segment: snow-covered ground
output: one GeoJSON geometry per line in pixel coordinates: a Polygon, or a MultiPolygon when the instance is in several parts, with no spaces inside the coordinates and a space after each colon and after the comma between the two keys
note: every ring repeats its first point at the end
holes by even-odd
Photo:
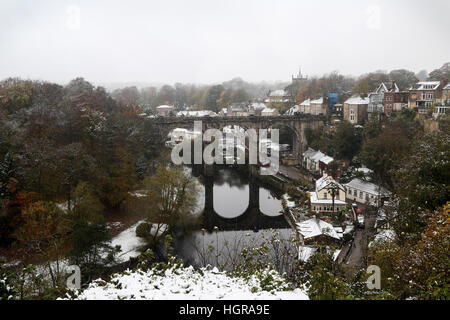
{"type": "MultiPolygon", "coordinates": [[[[136,257],[140,255],[140,248],[145,245],[145,240],[141,238],[136,235],[136,230],[137,226],[146,220],[142,220],[123,231],[112,239],[111,246],[120,246],[121,250],[117,256],[117,261],[119,263],[128,261],[131,258],[136,257]]],[[[157,224],[152,224],[151,234],[155,235],[157,230],[157,224]]],[[[158,231],[158,235],[162,234],[165,230],[164,224],[163,226],[160,226],[160,230],[158,231]]]]}
{"type": "Polygon", "coordinates": [[[198,271],[192,267],[182,268],[167,269],[163,274],[155,270],[127,272],[115,275],[111,281],[107,283],[101,280],[92,282],[88,288],[77,295],[76,299],[87,300],[143,299],[150,300],[205,300],[232,299],[259,300],[263,299],[282,300],[308,300],[306,293],[300,289],[290,290],[280,275],[275,271],[265,270],[260,277],[254,275],[248,279],[232,277],[215,269],[202,269],[198,271]],[[273,288],[269,291],[264,291],[261,285],[261,278],[272,277],[273,288]]]}

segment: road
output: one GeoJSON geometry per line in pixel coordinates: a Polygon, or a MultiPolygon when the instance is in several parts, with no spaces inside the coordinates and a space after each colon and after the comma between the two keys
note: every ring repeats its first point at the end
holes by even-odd
{"type": "Polygon", "coordinates": [[[367,246],[369,237],[374,234],[374,228],[376,217],[375,215],[367,215],[364,221],[364,225],[365,225],[364,229],[358,228],[356,229],[353,242],[351,246],[350,251],[347,257],[345,264],[350,267],[364,267],[364,257],[366,253],[367,246]]]}

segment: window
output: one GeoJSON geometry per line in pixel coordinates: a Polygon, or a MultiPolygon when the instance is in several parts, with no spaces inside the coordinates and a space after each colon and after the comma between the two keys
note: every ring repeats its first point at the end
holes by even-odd
{"type": "Polygon", "coordinates": [[[354,193],[354,197],[357,197],[357,190],[355,188],[354,193]]]}
{"type": "Polygon", "coordinates": [[[432,100],[433,98],[433,94],[429,93],[431,94],[428,94],[428,99],[432,100]]]}
{"type": "Polygon", "coordinates": [[[352,195],[351,194],[351,189],[349,188],[348,190],[348,194],[352,195]]]}
{"type": "Polygon", "coordinates": [[[324,199],[327,199],[327,192],[325,192],[324,195],[324,199]]]}
{"type": "Polygon", "coordinates": [[[424,100],[426,99],[426,93],[423,92],[421,96],[423,101],[424,100]]]}
{"type": "Polygon", "coordinates": [[[354,121],[355,119],[354,115],[351,115],[350,118],[351,121],[354,121]]]}
{"type": "Polygon", "coordinates": [[[361,200],[363,197],[363,193],[364,192],[360,191],[360,196],[361,200]]]}
{"type": "Polygon", "coordinates": [[[369,201],[369,196],[366,192],[366,195],[365,200],[368,201],[369,201]]]}
{"type": "Polygon", "coordinates": [[[387,104],[387,108],[386,106],[387,109],[392,109],[392,104],[387,104]]]}

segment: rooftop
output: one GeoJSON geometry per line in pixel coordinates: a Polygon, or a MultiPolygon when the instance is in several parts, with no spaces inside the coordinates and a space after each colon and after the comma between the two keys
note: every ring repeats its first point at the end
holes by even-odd
{"type": "Polygon", "coordinates": [[[369,98],[363,98],[359,95],[355,95],[351,97],[344,102],[345,104],[360,105],[369,104],[370,101],[369,98]]]}
{"type": "Polygon", "coordinates": [[[283,97],[288,95],[285,90],[275,90],[271,92],[270,92],[269,96],[274,97],[282,96],[283,97]]]}
{"type": "Polygon", "coordinates": [[[316,191],[319,191],[331,185],[335,185],[336,186],[340,189],[344,191],[345,191],[345,189],[341,184],[337,182],[330,176],[324,176],[322,177],[316,181],[316,191]]]}
{"type": "Polygon", "coordinates": [[[440,81],[422,81],[424,82],[419,82],[412,86],[413,87],[409,90],[436,90],[440,84],[440,81]]]}
{"type": "Polygon", "coordinates": [[[374,184],[373,183],[361,180],[361,179],[356,178],[351,181],[344,186],[349,187],[355,189],[360,190],[364,192],[376,195],[384,195],[386,196],[390,194],[390,192],[384,188],[374,184]]]}
{"type": "Polygon", "coordinates": [[[323,97],[321,97],[321,98],[310,101],[311,104],[323,104],[323,97]]]}
{"type": "Polygon", "coordinates": [[[341,238],[332,225],[322,220],[315,218],[313,218],[296,224],[298,231],[302,234],[305,239],[312,238],[321,235],[326,235],[336,239],[340,239],[341,238]]]}
{"type": "Polygon", "coordinates": [[[312,100],[308,99],[304,101],[299,105],[302,106],[310,106],[311,101],[312,100]]]}

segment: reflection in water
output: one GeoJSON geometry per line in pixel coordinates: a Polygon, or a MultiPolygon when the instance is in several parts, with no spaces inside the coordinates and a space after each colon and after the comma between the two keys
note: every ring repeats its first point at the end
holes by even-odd
{"type": "Polygon", "coordinates": [[[215,184],[213,189],[214,203],[214,209],[217,214],[223,217],[228,218],[234,218],[244,213],[248,206],[249,202],[249,185],[236,186],[232,186],[228,184],[218,185],[215,184]]]}
{"type": "MultiPolygon", "coordinates": [[[[289,256],[291,258],[295,257],[296,248],[294,243],[291,241],[292,235],[292,231],[289,227],[285,229],[269,230],[261,230],[257,232],[245,231],[222,231],[202,234],[202,232],[196,232],[178,243],[176,250],[180,256],[186,263],[198,266],[208,266],[206,265],[218,266],[222,270],[229,270],[237,264],[243,262],[240,254],[244,248],[261,246],[263,243],[271,249],[269,253],[269,262],[275,265],[282,254],[286,259],[289,256]],[[272,242],[274,236],[278,241],[272,242]]],[[[288,265],[296,265],[294,260],[288,265]]]]}
{"type": "Polygon", "coordinates": [[[260,209],[263,214],[270,216],[277,216],[281,215],[282,207],[281,200],[277,199],[272,193],[272,192],[267,189],[260,187],[259,192],[259,197],[260,209]]]}

